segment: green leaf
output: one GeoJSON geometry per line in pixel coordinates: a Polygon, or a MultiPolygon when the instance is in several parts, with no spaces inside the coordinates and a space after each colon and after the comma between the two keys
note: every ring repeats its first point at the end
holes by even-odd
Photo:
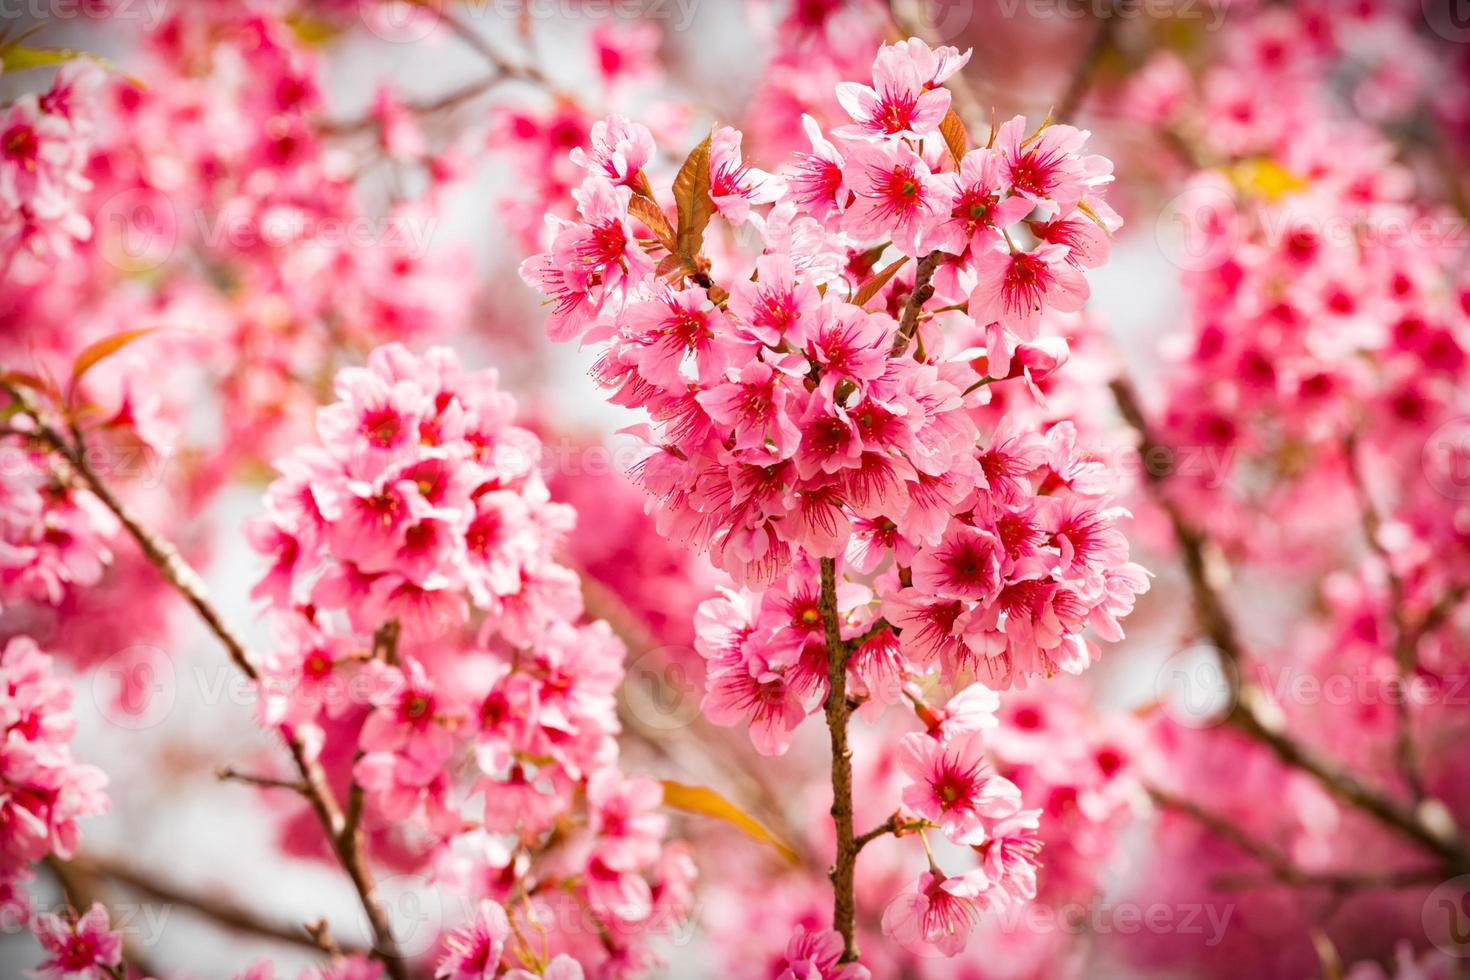
{"type": "Polygon", "coordinates": [[[761,823],[716,792],[706,787],[687,785],[665,779],[662,783],[664,794],[664,805],[683,812],[720,819],[733,824],[750,837],[774,848],[787,860],[793,864],[797,864],[801,861],[795,850],[779,839],[761,823]]]}
{"type": "Polygon", "coordinates": [[[697,265],[697,259],[702,249],[703,235],[715,209],[710,193],[709,157],[712,132],[692,150],[675,178],[673,191],[678,213],[675,253],[688,269],[693,270],[697,265]]]}

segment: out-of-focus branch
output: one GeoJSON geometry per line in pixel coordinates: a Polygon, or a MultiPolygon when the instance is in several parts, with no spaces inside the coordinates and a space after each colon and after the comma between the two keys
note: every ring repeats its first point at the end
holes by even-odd
{"type": "Polygon", "coordinates": [[[1234,845],[1265,866],[1269,873],[1266,879],[1243,876],[1222,876],[1216,880],[1221,887],[1247,887],[1264,883],[1273,883],[1302,887],[1317,887],[1340,893],[1364,889],[1408,887],[1441,880],[1444,872],[1439,867],[1380,872],[1311,872],[1297,867],[1278,849],[1245,833],[1238,824],[1191,801],[1155,787],[1148,787],[1148,793],[1157,806],[1186,815],[1222,839],[1234,845]]]}
{"type": "Polygon", "coordinates": [[[123,863],[94,856],[85,856],[70,862],[72,868],[90,877],[108,879],[145,898],[163,904],[183,907],[231,931],[314,949],[319,947],[304,926],[291,927],[270,922],[245,907],[226,900],[188,891],[161,881],[123,863]]]}
{"type": "MultiPolygon", "coordinates": [[[[1233,620],[1224,605],[1219,572],[1212,573],[1210,568],[1223,569],[1223,560],[1212,554],[1207,537],[1187,520],[1166,489],[1166,475],[1144,467],[1145,489],[1169,519],[1186,570],[1199,626],[1227,662],[1232,698],[1227,723],[1266,746],[1285,764],[1309,774],[1339,800],[1370,815],[1380,823],[1439,857],[1446,867],[1462,874],[1470,870],[1470,857],[1458,830],[1441,807],[1407,807],[1375,788],[1370,787],[1333,761],[1288,736],[1275,718],[1263,712],[1264,693],[1243,681],[1248,661],[1233,620]]],[[[1137,435],[1140,457],[1150,459],[1163,448],[1151,431],[1131,383],[1121,377],[1110,384],[1120,414],[1137,435]]]]}
{"type": "MultiPolygon", "coordinates": [[[[71,471],[71,476],[94,495],[119,520],[145,556],[194,609],[202,621],[227,650],[232,661],[251,680],[258,683],[261,677],[241,637],[226,623],[211,602],[201,576],[183,558],[173,544],[155,533],[117,496],[89,463],[81,430],[73,426],[71,441],[45,421],[22,388],[6,382],[0,384],[36,426],[35,436],[71,471]]],[[[306,788],[304,792],[318,818],[341,865],[351,878],[374,934],[375,953],[393,980],[407,980],[408,974],[385,911],[376,894],[376,886],[357,841],[344,832],[347,820],[319,762],[312,756],[298,735],[282,731],[283,739],[306,788]]]]}
{"type": "Polygon", "coordinates": [[[1383,543],[1381,537],[1383,522],[1359,463],[1358,440],[1350,436],[1344,448],[1345,463],[1358,500],[1363,535],[1368,546],[1382,564],[1389,590],[1389,612],[1393,630],[1393,648],[1398,696],[1394,700],[1397,727],[1395,753],[1399,770],[1415,801],[1422,801],[1426,795],[1416,757],[1408,692],[1410,680],[1416,668],[1417,638],[1407,620],[1404,583],[1394,566],[1393,557],[1383,543]]]}

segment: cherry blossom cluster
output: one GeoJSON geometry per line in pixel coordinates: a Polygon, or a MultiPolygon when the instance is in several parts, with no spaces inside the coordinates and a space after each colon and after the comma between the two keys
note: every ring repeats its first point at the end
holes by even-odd
{"type": "Polygon", "coordinates": [[[97,584],[111,558],[111,543],[119,531],[118,521],[90,492],[74,488],[53,465],[47,454],[13,438],[0,442],[0,456],[8,462],[0,472],[0,587],[0,609],[24,600],[56,606],[74,589],[97,584]]]}
{"type": "MultiPolygon", "coordinates": [[[[601,345],[596,377],[617,404],[644,409],[655,422],[635,478],[650,494],[662,533],[708,553],[740,586],[700,607],[697,645],[708,663],[706,714],[719,725],[748,721],[757,750],[784,753],[797,726],[828,698],[829,639],[820,606],[818,559],[837,562],[836,609],[841,640],[857,646],[848,666],[851,696],[876,710],[904,699],[907,684],[932,672],[970,698],[1026,680],[1085,669],[1098,654],[1085,629],[1111,640],[1148,580],[1128,558],[1102,467],[1078,451],[1070,423],[1039,431],[1006,416],[986,434],[979,425],[993,385],[1011,381],[1031,389],[1066,360],[1066,341],[1038,332],[1043,310],[1076,311],[1088,292],[1083,270],[1102,261],[1117,218],[1101,199],[1111,164],[1081,152],[1086,132],[1013,118],[972,149],[941,85],[969,56],[912,40],[880,49],[871,85],[842,82],[836,95],[852,120],[826,134],[808,119],[810,145],[782,174],[759,170],[743,158],[739,131],[717,126],[683,166],[673,185],[675,217],[659,204],[644,169],[655,151],[651,132],[619,116],[598,124],[588,149],[572,158],[589,172],[577,190],[578,220],[548,216],[549,250],[526,261],[521,275],[549,299],[548,334],[601,345]],[[752,260],[713,237],[713,216],[762,245],[752,260]]],[[[985,849],[987,867],[951,879],[935,868],[919,883],[919,902],[887,927],[955,954],[979,905],[1034,896],[1037,812],[1023,810],[1016,786],[987,768],[978,721],[959,711],[959,721],[905,738],[906,809],[917,827],[938,827],[954,842],[985,849]]]]}
{"type": "MultiPolygon", "coordinates": [[[[8,914],[28,912],[21,887],[32,878],[31,865],[51,854],[65,861],[75,856],[79,841],[78,819],[107,811],[106,776],[97,768],[76,761],[70,746],[76,723],[71,713],[72,683],[53,672],[53,660],[26,636],[11,637],[0,653],[0,728],[4,728],[0,751],[0,897],[8,914]]],[[[37,922],[38,935],[48,931],[47,922],[37,922]]]]}
{"type": "MultiPolygon", "coordinates": [[[[1041,375],[1057,367],[1066,346],[1036,335],[1042,307],[1074,309],[1087,292],[1081,268],[1101,260],[1112,216],[1097,195],[1109,176],[1106,161],[1076,152],[1086,135],[1066,126],[1044,127],[1029,137],[1019,117],[955,162],[938,129],[948,107],[948,93],[936,86],[966,60],[956,52],[911,42],[882,49],[872,88],[849,82],[840,92],[855,121],[833,132],[841,148],[813,129],[813,152],[799,156],[788,179],[758,170],[741,160],[739,132],[716,128],[707,146],[709,201],[732,226],[749,225],[766,249],[726,290],[698,284],[710,275],[655,256],[635,229],[646,218],[659,225],[641,169],[653,149],[648,130],[620,119],[608,119],[584,160],[590,173],[577,192],[581,221],[552,220],[553,249],[527,261],[522,274],[553,302],[547,326],[553,338],[606,341],[597,374],[615,402],[645,409],[660,425],[636,477],[657,500],[661,529],[709,554],[740,583],[762,590],[782,580],[797,554],[848,558],[860,573],[872,572],[891,554],[914,575],[913,589],[885,588],[880,595],[911,624],[923,622],[1002,685],[1091,660],[1080,628],[1094,618],[1115,636],[1114,613],[1125,610],[1143,580],[1120,559],[1112,513],[1093,499],[1095,469],[1073,454],[1065,432],[979,434],[970,414],[996,380],[1041,375]],[[951,309],[908,324],[838,297],[854,263],[874,263],[882,246],[934,264],[934,292],[951,309]],[[946,347],[945,320],[979,345],[946,347]]],[[[905,650],[933,662],[944,645],[909,628],[905,650]]]]}
{"type": "Polygon", "coordinates": [[[89,239],[93,228],[89,217],[79,208],[83,193],[92,187],[85,173],[96,122],[91,92],[101,81],[102,71],[90,64],[75,63],[64,66],[47,92],[26,94],[0,109],[0,267],[8,267],[16,252],[23,251],[49,259],[69,258],[77,242],[89,239]]]}
{"type": "Polygon", "coordinates": [[[419,356],[394,343],[374,351],[363,368],[347,368],[337,375],[336,400],[316,418],[321,443],[297,449],[278,464],[282,475],[267,491],[267,509],[249,534],[271,565],[255,590],[271,606],[278,639],[262,665],[262,722],[296,731],[316,730],[313,741],[344,736],[355,741],[352,777],[365,793],[369,815],[399,835],[418,834],[433,849],[438,878],[496,911],[484,913],[470,932],[449,940],[443,976],[470,976],[466,963],[536,964],[540,943],[522,937],[505,949],[506,938],[483,921],[485,914],[544,936],[558,932],[557,903],[582,903],[597,929],[560,938],[579,959],[637,964],[651,957],[648,943],[686,913],[692,867],[677,847],[665,848],[659,783],[619,770],[615,692],[623,673],[624,646],[604,622],[577,624],[583,610],[577,575],[553,558],[575,522],[573,510],[550,499],[539,469],[540,441],[515,423],[513,401],[490,372],[470,372],[444,347],[419,356]],[[333,720],[367,709],[354,736],[333,720]],[[483,797],[474,820],[462,809],[470,798],[483,797]]]}

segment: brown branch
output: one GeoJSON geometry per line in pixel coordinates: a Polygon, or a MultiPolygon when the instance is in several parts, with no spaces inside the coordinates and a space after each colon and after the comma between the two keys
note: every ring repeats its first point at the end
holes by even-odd
{"type": "Polygon", "coordinates": [[[109,879],[146,898],[163,904],[182,906],[232,931],[314,949],[319,948],[304,927],[292,927],[269,922],[250,910],[227,900],[190,892],[159,880],[119,862],[87,855],[70,863],[90,876],[109,879]]]}
{"type": "Polygon", "coordinates": [[[844,939],[844,952],[840,962],[855,962],[859,956],[854,929],[855,910],[854,875],[858,848],[854,837],[853,816],[851,748],[848,743],[848,724],[850,711],[846,691],[847,664],[851,651],[842,638],[837,608],[835,559],[822,558],[820,562],[820,592],[819,605],[825,636],[829,690],[824,707],[831,742],[833,802],[830,809],[836,836],[836,856],[829,875],[834,891],[833,927],[844,939]]]}
{"type": "Polygon", "coordinates": [[[258,775],[239,771],[229,766],[223,766],[216,771],[216,776],[220,781],[237,782],[262,788],[285,789],[304,795],[309,795],[309,786],[301,779],[294,780],[258,775]]]}
{"type": "MultiPolygon", "coordinates": [[[[201,576],[186,562],[170,542],[149,530],[107,485],[89,464],[80,430],[73,428],[75,446],[44,420],[20,388],[5,382],[3,386],[36,425],[37,435],[70,468],[79,480],[116,516],[148,560],[186,600],[227,651],[232,661],[251,680],[259,683],[260,675],[242,639],[226,624],[210,600],[201,576]]],[[[345,818],[320,763],[310,756],[304,742],[295,733],[279,730],[305,785],[304,791],[340,862],[354,884],[374,935],[375,953],[393,980],[407,980],[408,972],[360,847],[344,837],[345,818]]]]}
{"type": "MultiPolygon", "coordinates": [[[[1148,787],[1148,793],[1157,805],[1188,816],[1222,839],[1236,846],[1266,867],[1270,875],[1264,882],[1300,887],[1320,887],[1335,892],[1345,892],[1364,889],[1408,887],[1441,880],[1444,872],[1439,868],[1352,872],[1312,872],[1298,868],[1278,849],[1249,835],[1231,820],[1207,810],[1198,804],[1155,787],[1148,787]]],[[[1218,887],[1248,887],[1262,880],[1245,876],[1221,876],[1215,880],[1218,887]]]]}
{"type": "Polygon", "coordinates": [[[1076,65],[1065,90],[1054,108],[1053,113],[1058,120],[1070,120],[1079,108],[1088,91],[1095,68],[1111,41],[1117,16],[1115,4],[1108,4],[1107,8],[1098,11],[1097,24],[1085,50],[1076,65]]]}
{"type": "MultiPolygon", "coordinates": [[[[1166,514],[1181,552],[1199,626],[1228,663],[1226,672],[1231,688],[1231,707],[1226,721],[1242,733],[1268,747],[1282,763],[1309,774],[1339,800],[1373,817],[1378,822],[1439,857],[1447,867],[1461,874],[1470,871],[1470,854],[1452,821],[1439,827],[1426,808],[1410,808],[1364,783],[1331,760],[1288,736],[1276,721],[1263,714],[1259,705],[1264,695],[1255,687],[1242,685],[1247,659],[1233,620],[1224,606],[1218,571],[1221,566],[1218,556],[1211,562],[1208,538],[1187,520],[1164,486],[1167,476],[1144,465],[1145,486],[1151,498],[1166,514]]],[[[1117,378],[1110,385],[1120,414],[1137,435],[1139,456],[1146,461],[1164,449],[1151,432],[1135,392],[1127,379],[1117,378]]]]}
{"type": "Polygon", "coordinates": [[[1410,679],[1416,668],[1417,637],[1411,630],[1407,620],[1404,583],[1394,567],[1393,557],[1381,541],[1383,522],[1359,463],[1357,438],[1350,435],[1344,448],[1345,463],[1359,504],[1362,533],[1369,548],[1383,565],[1389,591],[1389,612],[1394,634],[1393,648],[1398,698],[1394,699],[1396,719],[1395,756],[1399,770],[1415,801],[1423,801],[1427,795],[1421,778],[1413,740],[1412,717],[1408,688],[1410,679]]]}
{"type": "MultiPolygon", "coordinates": [[[[893,358],[904,354],[916,331],[922,306],[934,293],[932,278],[944,254],[935,249],[920,259],[917,266],[912,290],[905,306],[890,354],[893,358]]],[[[918,349],[922,353],[922,339],[918,349]]]]}

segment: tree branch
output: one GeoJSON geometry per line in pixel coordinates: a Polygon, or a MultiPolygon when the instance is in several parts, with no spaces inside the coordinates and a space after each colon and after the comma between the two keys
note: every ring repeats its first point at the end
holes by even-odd
{"type": "Polygon", "coordinates": [[[837,609],[835,559],[821,558],[820,563],[820,592],[819,605],[825,637],[829,691],[824,705],[831,746],[833,799],[831,810],[836,839],[835,861],[829,873],[834,892],[833,928],[843,937],[844,952],[840,962],[854,962],[860,957],[854,933],[855,908],[854,875],[858,846],[854,837],[853,816],[851,748],[848,743],[849,708],[846,691],[846,675],[850,649],[842,639],[837,609]]]}
{"type": "MultiPolygon", "coordinates": [[[[1199,626],[1227,662],[1232,698],[1227,723],[1270,749],[1282,763],[1309,774],[1339,800],[1370,815],[1380,823],[1440,858],[1447,867],[1459,873],[1470,872],[1470,857],[1458,830],[1449,819],[1443,827],[1432,821],[1432,812],[1423,807],[1410,808],[1364,783],[1329,759],[1289,737],[1274,720],[1264,717],[1258,704],[1264,696],[1255,686],[1242,686],[1247,659],[1233,620],[1225,607],[1217,575],[1210,571],[1221,567],[1218,555],[1211,562],[1208,538],[1188,521],[1166,490],[1166,474],[1143,467],[1144,483],[1151,499],[1163,510],[1170,523],[1185,566],[1199,626]]],[[[1120,376],[1110,384],[1120,414],[1137,435],[1139,456],[1146,460],[1163,449],[1148,426],[1132,384],[1120,376]]]]}
{"type": "MultiPolygon", "coordinates": [[[[75,446],[44,420],[20,388],[5,382],[3,386],[36,425],[36,434],[70,469],[76,477],[115,515],[149,561],[186,600],[227,651],[232,661],[251,681],[260,682],[260,674],[239,635],[226,624],[210,600],[201,576],[186,562],[172,544],[146,527],[90,466],[80,430],[74,429],[75,446]]],[[[305,785],[304,791],[340,862],[354,884],[374,935],[375,953],[393,980],[407,980],[408,972],[360,847],[344,839],[345,818],[320,763],[311,757],[299,736],[284,729],[278,729],[305,785]]]]}

